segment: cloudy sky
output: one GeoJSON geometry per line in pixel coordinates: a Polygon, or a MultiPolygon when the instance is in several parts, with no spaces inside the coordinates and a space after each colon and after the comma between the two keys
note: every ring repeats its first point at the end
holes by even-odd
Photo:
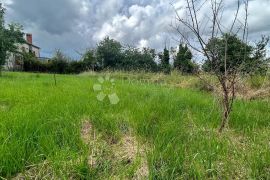
{"type": "MultiPolygon", "coordinates": [[[[42,56],[51,56],[55,49],[61,49],[67,54],[73,57],[78,57],[77,52],[82,52],[87,48],[93,47],[107,35],[123,43],[139,47],[148,46],[152,48],[160,49],[164,47],[165,42],[172,46],[176,46],[177,35],[171,26],[174,21],[175,14],[171,3],[177,8],[183,7],[183,0],[1,0],[8,11],[6,15],[7,22],[17,22],[23,25],[25,32],[33,33],[33,39],[34,43],[42,48],[42,56]]],[[[266,35],[270,35],[270,0],[250,0],[249,13],[249,20],[250,40],[258,39],[262,34],[266,35]]],[[[235,4],[236,0],[226,0],[227,6],[224,12],[225,19],[230,19],[235,12],[235,4]]],[[[206,8],[205,13],[209,12],[206,8]]]]}

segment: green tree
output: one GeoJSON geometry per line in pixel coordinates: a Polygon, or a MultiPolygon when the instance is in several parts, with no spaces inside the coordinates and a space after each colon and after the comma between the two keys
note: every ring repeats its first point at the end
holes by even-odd
{"type": "Polygon", "coordinates": [[[246,74],[245,66],[247,62],[249,62],[252,51],[252,47],[239,38],[234,34],[227,33],[219,37],[211,38],[207,44],[205,48],[205,52],[208,58],[208,65],[213,73],[217,77],[220,84],[223,95],[222,103],[223,109],[223,116],[221,124],[219,131],[222,132],[225,127],[227,126],[229,117],[233,107],[234,102],[236,98],[236,88],[237,78],[239,74],[246,74]]]}
{"type": "Polygon", "coordinates": [[[95,70],[97,65],[96,51],[94,49],[90,49],[88,50],[87,50],[83,56],[82,60],[84,64],[86,69],[89,70],[95,70]]]}
{"type": "Polygon", "coordinates": [[[38,72],[42,71],[41,64],[41,63],[36,57],[33,53],[22,52],[21,54],[23,59],[23,70],[27,72],[38,72]]]}
{"type": "Polygon", "coordinates": [[[269,37],[262,36],[262,39],[256,43],[254,47],[248,45],[240,40],[240,39],[233,35],[226,35],[219,39],[210,40],[207,46],[209,51],[212,50],[216,55],[216,57],[220,57],[220,61],[216,61],[206,60],[202,67],[205,72],[210,72],[215,71],[219,73],[224,72],[224,63],[225,45],[227,40],[227,50],[228,54],[226,55],[227,61],[227,69],[230,74],[236,70],[239,70],[239,72],[245,73],[253,75],[254,74],[264,74],[267,72],[269,59],[266,56],[266,48],[269,41],[269,37]]]}
{"type": "Polygon", "coordinates": [[[156,71],[157,69],[157,65],[154,60],[155,56],[155,52],[153,49],[145,48],[144,48],[141,50],[137,48],[132,47],[128,47],[124,52],[124,57],[119,66],[120,69],[127,70],[137,70],[152,71],[156,71]]]}
{"type": "Polygon", "coordinates": [[[253,47],[253,51],[252,56],[249,61],[245,64],[245,68],[246,72],[252,75],[257,74],[261,75],[265,75],[266,74],[269,67],[270,60],[266,55],[266,49],[269,42],[269,37],[263,36],[262,36],[261,40],[256,43],[255,47],[253,47]]]}
{"type": "Polygon", "coordinates": [[[246,66],[245,66],[249,61],[250,63],[250,59],[252,52],[252,47],[248,45],[237,37],[236,35],[228,34],[224,34],[222,37],[218,38],[211,38],[206,46],[206,50],[210,52],[211,52],[212,57],[210,58],[205,66],[211,66],[206,68],[210,69],[218,75],[222,75],[226,72],[229,76],[230,75],[241,72],[243,73],[246,72],[246,66]]]}
{"type": "Polygon", "coordinates": [[[5,64],[8,57],[10,53],[15,53],[17,52],[17,48],[16,43],[22,43],[24,42],[22,30],[22,26],[17,24],[9,24],[7,29],[5,26],[5,19],[4,21],[5,10],[2,6],[1,2],[0,4],[0,74],[1,76],[2,69],[5,64]]]}
{"type": "Polygon", "coordinates": [[[116,68],[119,63],[121,63],[122,57],[122,47],[121,43],[113,39],[108,38],[110,37],[106,37],[98,44],[97,51],[97,57],[98,65],[102,68],[112,68],[112,69],[116,68]]]}
{"type": "Polygon", "coordinates": [[[170,55],[169,50],[165,47],[162,55],[159,55],[159,56],[161,60],[161,68],[164,73],[169,74],[170,72],[170,65],[169,61],[170,59],[170,55]]]}
{"type": "Polygon", "coordinates": [[[62,74],[66,73],[66,71],[69,65],[70,59],[71,58],[69,58],[65,55],[64,54],[61,50],[57,49],[55,52],[55,53],[52,59],[51,60],[51,70],[52,72],[62,74]]]}
{"type": "Polygon", "coordinates": [[[179,46],[179,50],[176,56],[174,63],[174,67],[179,70],[183,73],[193,73],[195,72],[197,68],[196,64],[192,62],[192,53],[188,47],[186,45],[180,44],[179,46]]]}

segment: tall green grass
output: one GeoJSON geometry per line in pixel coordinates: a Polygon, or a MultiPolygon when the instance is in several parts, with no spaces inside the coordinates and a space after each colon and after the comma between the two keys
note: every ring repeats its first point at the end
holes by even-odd
{"type": "MultiPolygon", "coordinates": [[[[270,179],[270,149],[269,145],[270,129],[269,100],[261,100],[249,101],[237,100],[230,121],[230,129],[222,134],[216,132],[220,122],[220,113],[215,99],[211,94],[188,88],[179,88],[158,83],[163,81],[172,83],[178,81],[177,76],[163,76],[154,81],[155,74],[117,74],[112,75],[116,80],[116,92],[120,99],[118,105],[112,105],[107,101],[99,102],[93,89],[93,85],[98,82],[97,78],[104,74],[87,74],[76,76],[57,75],[57,86],[54,86],[53,76],[48,74],[12,73],[6,73],[0,79],[0,177],[9,178],[26,171],[43,162],[50,162],[51,167],[57,176],[64,178],[76,177],[81,178],[103,179],[112,178],[123,171],[125,165],[115,166],[110,159],[110,146],[104,146],[103,153],[99,160],[99,166],[93,169],[87,165],[87,158],[89,150],[82,141],[80,137],[81,122],[87,119],[107,138],[120,138],[123,126],[128,126],[143,143],[147,144],[148,150],[147,157],[150,174],[149,179],[230,179],[238,178],[245,179],[270,179]],[[143,78],[152,79],[149,82],[139,80],[143,78]]],[[[178,77],[180,81],[189,77],[178,77]]]]}

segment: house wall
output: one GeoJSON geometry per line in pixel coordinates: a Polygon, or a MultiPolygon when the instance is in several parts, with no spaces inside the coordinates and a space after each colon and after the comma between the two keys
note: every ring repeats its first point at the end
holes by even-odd
{"type": "MultiPolygon", "coordinates": [[[[22,67],[22,59],[21,55],[18,54],[10,53],[10,55],[4,67],[4,69],[9,70],[20,70],[22,67]]],[[[40,56],[40,49],[32,45],[28,44],[18,44],[17,47],[19,52],[25,52],[30,53],[30,52],[34,53],[34,54],[38,59],[40,56]]]]}
{"type": "Polygon", "coordinates": [[[24,52],[24,51],[28,53],[32,52],[33,53],[34,53],[36,57],[40,57],[40,49],[34,46],[27,44],[21,44],[19,45],[18,46],[18,51],[20,52],[24,52]]]}

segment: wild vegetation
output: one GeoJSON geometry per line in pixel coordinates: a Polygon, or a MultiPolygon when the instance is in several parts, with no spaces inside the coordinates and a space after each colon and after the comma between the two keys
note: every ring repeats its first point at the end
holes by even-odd
{"type": "MultiPolygon", "coordinates": [[[[270,177],[269,170],[270,159],[269,146],[270,126],[269,97],[257,97],[252,100],[243,100],[240,95],[236,101],[234,110],[231,115],[230,128],[221,134],[217,133],[216,127],[219,123],[220,115],[216,99],[208,92],[200,91],[196,81],[196,77],[182,76],[174,71],[171,75],[144,73],[110,73],[110,77],[115,79],[116,92],[120,99],[118,105],[112,105],[106,101],[101,102],[97,100],[96,94],[93,90],[93,85],[97,83],[100,76],[105,76],[106,73],[86,73],[76,76],[58,75],[58,83],[56,87],[50,74],[5,73],[0,81],[2,87],[0,95],[0,125],[1,129],[0,138],[0,176],[6,178],[32,177],[55,178],[90,178],[99,179],[122,178],[131,178],[141,173],[151,179],[174,179],[178,178],[191,179],[235,179],[266,179],[270,177]],[[86,140],[90,132],[90,138],[86,140]],[[123,144],[129,144],[126,148],[123,144]]],[[[255,91],[251,80],[247,79],[246,86],[255,91]]],[[[269,78],[263,85],[269,87],[269,78]]]]}
{"type": "MultiPolygon", "coordinates": [[[[216,77],[217,81],[215,82],[210,82],[200,74],[198,74],[201,80],[217,92],[221,103],[222,115],[223,114],[219,131],[222,132],[227,127],[236,97],[236,88],[241,75],[248,75],[254,72],[258,72],[259,67],[263,67],[264,65],[255,66],[247,70],[251,64],[269,62],[265,57],[263,52],[268,41],[263,37],[260,47],[262,51],[256,51],[263,56],[260,56],[260,61],[256,60],[258,56],[251,57],[252,47],[248,45],[248,14],[249,0],[237,0],[237,8],[232,19],[228,22],[223,15],[225,1],[223,0],[200,1],[192,0],[185,0],[185,13],[180,15],[176,9],[175,11],[177,24],[175,28],[185,43],[206,58],[206,62],[210,69],[211,74],[216,77]],[[202,9],[207,7],[210,12],[209,15],[205,15],[202,9]],[[242,16],[238,13],[242,11],[242,16]],[[203,16],[206,19],[202,19],[203,16]]],[[[266,72],[270,64],[265,63],[266,72]]]]}
{"type": "Polygon", "coordinates": [[[57,50],[52,58],[42,62],[32,54],[17,51],[16,44],[24,42],[21,26],[13,24],[6,27],[4,19],[5,9],[0,6],[0,73],[10,54],[15,53],[21,56],[23,60],[21,72],[4,72],[0,80],[0,166],[0,179],[17,179],[270,179],[270,112],[270,87],[269,58],[265,53],[270,38],[264,36],[253,46],[247,41],[248,0],[238,1],[238,8],[229,30],[222,28],[222,14],[223,0],[213,0],[208,2],[212,15],[205,24],[199,19],[201,10],[207,3],[194,0],[186,0],[187,17],[181,17],[176,10],[177,30],[181,38],[178,49],[169,48],[165,45],[163,52],[158,52],[154,49],[131,47],[106,36],[97,46],[82,53],[80,60],[76,61],[65,55],[61,50],[57,50]],[[199,65],[194,60],[194,51],[199,52],[206,59],[199,65]],[[245,15],[242,23],[238,16],[241,6],[245,15]],[[202,27],[211,29],[206,36],[202,27]]]}
{"type": "Polygon", "coordinates": [[[2,6],[1,2],[0,5],[0,74],[1,76],[3,66],[6,64],[6,59],[8,59],[10,53],[13,52],[17,52],[17,48],[16,43],[20,43],[24,42],[23,35],[23,34],[21,31],[22,27],[18,24],[8,24],[8,27],[5,26],[5,22],[4,18],[5,10],[2,6]]]}

